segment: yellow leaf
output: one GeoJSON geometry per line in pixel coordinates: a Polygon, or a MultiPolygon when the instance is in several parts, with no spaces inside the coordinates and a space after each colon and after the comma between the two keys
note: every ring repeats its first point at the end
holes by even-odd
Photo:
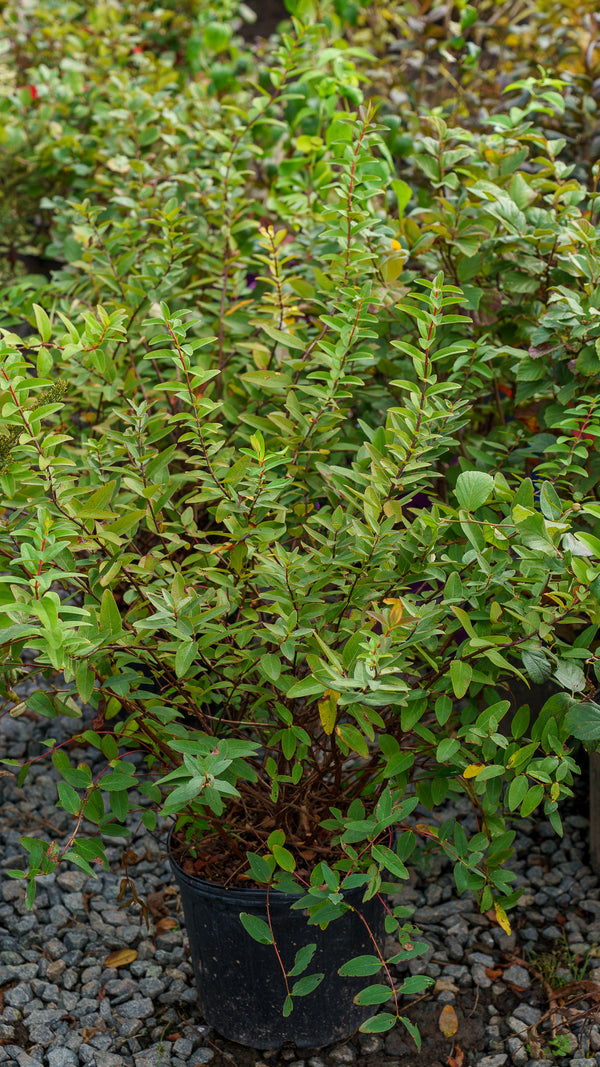
{"type": "Polygon", "coordinates": [[[224,543],[226,544],[218,545],[212,549],[211,549],[209,554],[218,554],[226,550],[228,550],[234,547],[233,543],[224,543]]]}
{"type": "Polygon", "coordinates": [[[332,734],[335,725],[337,709],[337,705],[340,697],[339,693],[328,688],[324,693],[325,699],[318,704],[318,708],[321,722],[324,732],[328,735],[332,734]]]}
{"type": "Polygon", "coordinates": [[[125,948],[114,951],[104,959],[104,967],[112,968],[116,968],[130,964],[137,958],[138,952],[134,949],[125,948]]]}
{"type": "Polygon", "coordinates": [[[439,1029],[446,1037],[451,1037],[457,1032],[458,1026],[458,1017],[453,1007],[448,1004],[443,1007],[438,1023],[439,1029]]]}
{"type": "Polygon", "coordinates": [[[502,907],[495,903],[494,905],[495,915],[497,921],[499,925],[506,934],[510,936],[511,932],[511,927],[506,912],[502,907]]]}
{"type": "Polygon", "coordinates": [[[484,769],[484,765],[480,764],[469,764],[465,769],[462,776],[466,779],[475,777],[484,769]]]}
{"type": "Polygon", "coordinates": [[[403,605],[400,599],[394,598],[386,598],[383,603],[392,605],[392,609],[390,613],[390,626],[395,627],[401,621],[403,614],[403,605]]]}

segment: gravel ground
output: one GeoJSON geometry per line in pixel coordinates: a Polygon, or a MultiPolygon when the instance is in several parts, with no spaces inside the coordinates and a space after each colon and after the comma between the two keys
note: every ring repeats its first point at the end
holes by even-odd
{"type": "MultiPolygon", "coordinates": [[[[136,840],[135,884],[151,911],[151,926],[140,925],[136,907],[118,905],[121,848],[117,841],[110,851],[111,871],[92,879],[78,870],[65,868],[41,880],[35,907],[28,913],[21,883],[3,876],[0,891],[0,1064],[57,1067],[194,1067],[211,1062],[215,1067],[338,1067],[347,1063],[363,1067],[518,1067],[557,1063],[574,1067],[600,1063],[600,1015],[600,888],[587,864],[584,784],[577,803],[566,815],[564,841],[557,839],[549,826],[529,820],[520,825],[514,867],[525,892],[511,918],[514,930],[510,938],[486,916],[480,916],[472,899],[456,896],[450,870],[437,860],[413,869],[402,899],[415,907],[415,919],[430,946],[426,957],[411,962],[406,969],[435,978],[433,990],[406,1003],[404,1011],[419,1026],[424,1042],[420,1053],[400,1028],[384,1036],[364,1035],[325,1049],[271,1052],[243,1048],[221,1038],[205,1025],[198,1009],[178,897],[169,872],[163,845],[147,834],[136,840]],[[121,949],[135,950],[135,958],[120,967],[106,966],[107,957],[121,949]],[[443,1009],[456,1025],[455,1035],[446,1038],[439,1027],[443,1009]]],[[[0,777],[0,867],[23,867],[23,852],[17,841],[22,833],[63,838],[69,817],[54,809],[55,777],[48,760],[36,765],[21,790],[12,777],[0,777]]],[[[1,720],[0,751],[17,758],[41,753],[40,741],[49,735],[59,740],[81,729],[80,721],[1,720]]],[[[90,752],[70,751],[73,759],[90,759],[90,752]]]]}

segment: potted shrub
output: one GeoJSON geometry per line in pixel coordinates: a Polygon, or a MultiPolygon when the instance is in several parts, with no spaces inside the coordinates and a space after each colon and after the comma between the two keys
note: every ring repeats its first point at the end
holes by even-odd
{"type": "Polygon", "coordinates": [[[91,874],[108,838],[125,834],[133,811],[153,833],[160,815],[172,820],[171,853],[191,928],[216,926],[191,905],[190,894],[231,902],[234,912],[217,970],[228,976],[225,958],[250,944],[249,970],[236,1004],[231,979],[218,995],[207,989],[208,959],[200,958],[199,987],[207,1020],[219,998],[242,1028],[228,1034],[267,1047],[289,1039],[314,1044],[354,1030],[388,1030],[402,1015],[401,996],[425,988],[421,975],[396,985],[394,967],[422,951],[404,907],[381,903],[406,877],[406,860],[419,842],[442,850],[454,865],[457,890],[471,890],[507,929],[511,892],[509,817],[542,808],[560,833],[559,803],[575,773],[565,709],[573,719],[595,663],[588,633],[576,646],[561,639],[561,625],[585,618],[597,574],[596,545],[577,530],[588,505],[559,497],[551,479],[535,487],[520,471],[490,473],[464,453],[463,438],[485,357],[475,352],[461,292],[438,276],[408,290],[394,212],[404,195],[368,108],[359,108],[360,82],[346,47],[325,47],[321,30],[298,26],[265,60],[254,86],[232,104],[198,61],[199,81],[182,92],[177,79],[130,76],[131,112],[123,119],[119,78],[99,85],[98,117],[85,111],[94,138],[110,123],[110,165],[83,179],[72,202],[52,198],[53,242],[44,250],[70,262],[34,306],[28,284],[12,287],[2,306],[30,321],[28,342],[3,329],[0,350],[0,503],[5,520],[0,533],[0,678],[7,699],[24,673],[40,672],[45,684],[25,704],[44,716],[85,713],[80,738],[101,752],[106,764],[97,777],[54,742],[48,752],[60,777],[57,802],[73,817],[73,831],[63,844],[25,837],[28,896],[33,902],[36,879],[66,859],[91,874]],[[531,721],[525,707],[506,725],[509,703],[497,694],[505,678],[553,674],[564,691],[531,721]],[[266,950],[274,964],[267,1022],[256,1037],[257,1004],[246,999],[257,959],[264,974],[266,950]],[[469,836],[460,821],[429,822],[425,813],[461,796],[472,803],[477,828],[469,836]],[[332,1024],[308,1037],[312,1003],[320,999],[332,1024]],[[294,914],[309,920],[301,938],[289,932],[294,914]],[[400,940],[391,957],[384,952],[383,932],[400,940]]]}
{"type": "MultiPolygon", "coordinates": [[[[551,666],[569,690],[580,690],[589,649],[562,644],[557,624],[580,614],[585,593],[579,569],[594,569],[572,530],[571,512],[548,482],[542,489],[544,512],[536,511],[531,482],[512,488],[503,476],[473,470],[460,473],[452,502],[437,499],[436,462],[453,451],[467,413],[453,385],[438,381],[434,369],[449,311],[461,296],[439,277],[403,304],[419,323],[421,347],[394,342],[413,361],[414,381],[396,381],[404,401],[379,420],[366,410],[357,424],[356,412],[369,389],[366,350],[373,315],[368,289],[343,291],[325,320],[335,340],[309,345],[283,370],[265,371],[269,398],[256,405],[256,370],[239,375],[238,422],[232,430],[226,390],[218,396],[217,342],[195,335],[194,321],[157,307],[150,358],[163,372],[140,393],[117,383],[108,417],[85,434],[77,427],[83,395],[99,387],[96,368],[127,340],[118,314],[53,324],[38,307],[39,340],[4,333],[1,362],[4,466],[1,505],[8,510],[1,536],[4,675],[9,681],[25,647],[35,652],[37,670],[61,669],[71,693],[34,694],[27,704],[48,716],[91,703],[96,717],[80,738],[103,753],[107,766],[93,781],[86,765],[73,767],[62,745],[49,748],[60,778],[58,802],[74,819],[73,832],[62,846],[25,837],[31,868],[11,875],[28,879],[31,902],[36,878],[66,858],[90,873],[102,861],[104,836],[125,834],[128,811],[141,805],[143,825],[153,831],[157,812],[174,819],[171,849],[180,882],[219,882],[223,895],[266,887],[267,905],[261,919],[254,914],[252,890],[238,930],[273,946],[282,976],[274,1007],[294,1014],[260,1037],[265,1046],[303,1034],[302,996],[317,986],[323,970],[304,973],[320,934],[283,959],[267,895],[292,892],[316,929],[398,886],[417,838],[433,842],[453,860],[458,891],[470,890],[507,926],[506,909],[516,899],[504,864],[512,839],[503,814],[503,785],[508,810],[528,815],[540,805],[559,831],[558,803],[575,771],[561,705],[550,701],[534,723],[523,708],[503,734],[498,728],[510,704],[493,692],[500,678],[551,666]],[[459,794],[471,799],[479,827],[471,838],[454,818],[437,828],[410,818],[418,802],[428,810],[459,794]],[[49,352],[78,385],[65,387],[28,373],[33,351],[40,367],[49,352]]],[[[402,949],[387,961],[376,939],[352,961],[337,959],[343,975],[384,977],[355,995],[359,1006],[387,1003],[387,1010],[362,1022],[363,1030],[387,1030],[402,1013],[397,994],[423,987],[420,976],[395,987],[391,965],[420,951],[402,908],[388,908],[384,929],[400,934],[402,949]]],[[[348,1011],[334,1034],[357,1025],[348,1011]]]]}

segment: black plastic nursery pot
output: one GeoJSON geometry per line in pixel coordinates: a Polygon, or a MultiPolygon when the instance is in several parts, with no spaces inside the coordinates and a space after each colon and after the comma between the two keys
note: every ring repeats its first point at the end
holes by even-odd
{"type": "MultiPolygon", "coordinates": [[[[208,1025],[230,1040],[261,1050],[277,1048],[289,1042],[299,1047],[321,1047],[351,1036],[374,1010],[353,1004],[353,998],[366,982],[362,979],[339,977],[338,968],[354,956],[374,953],[369,931],[358,914],[350,911],[321,930],[319,926],[308,925],[304,911],[290,911],[291,904],[301,896],[270,891],[269,911],[277,948],[287,971],[292,968],[297,950],[310,942],[318,945],[307,973],[324,973],[324,979],[311,995],[294,998],[294,1009],[286,1019],[282,1012],[286,991],[283,974],[272,945],[262,945],[253,940],[243,927],[239,917],[241,911],[267,920],[266,891],[259,888],[227,888],[187,874],[170,854],[170,862],[180,890],[202,1015],[208,1025]]],[[[384,934],[384,909],[377,897],[362,904],[362,888],[348,893],[348,901],[357,907],[380,945],[384,934]]]]}

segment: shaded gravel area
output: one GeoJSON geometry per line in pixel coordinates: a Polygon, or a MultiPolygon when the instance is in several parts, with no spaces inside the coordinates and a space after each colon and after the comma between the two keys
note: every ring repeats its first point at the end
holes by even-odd
{"type": "MultiPolygon", "coordinates": [[[[414,867],[401,900],[415,907],[415,919],[430,947],[425,957],[410,962],[400,973],[427,973],[436,980],[431,992],[408,1000],[403,1012],[419,1026],[424,1041],[420,1053],[402,1029],[384,1035],[360,1035],[340,1045],[300,1052],[290,1047],[274,1052],[246,1049],[225,1040],[205,1025],[198,1009],[178,895],[170,876],[163,843],[143,831],[133,844],[137,859],[132,870],[140,896],[147,900],[151,918],[150,929],[141,924],[136,906],[119,904],[122,844],[116,841],[109,851],[112,869],[93,878],[67,867],[41,880],[34,910],[26,911],[23,884],[3,875],[0,885],[0,1063],[28,1067],[195,1067],[210,1063],[217,1067],[338,1067],[347,1063],[363,1067],[520,1067],[556,1063],[575,1067],[600,1063],[600,891],[597,879],[586,864],[587,824],[583,785],[577,803],[567,812],[562,843],[548,825],[528,820],[520,824],[513,865],[526,892],[511,916],[514,931],[509,937],[487,916],[479,915],[473,899],[457,897],[449,868],[424,856],[418,868],[414,867]],[[446,1037],[439,1026],[450,1007],[455,1014],[456,1033],[446,1037]],[[121,949],[129,950],[130,963],[107,967],[107,958],[121,949]]],[[[54,809],[55,775],[48,759],[35,765],[21,790],[12,776],[0,777],[0,868],[24,867],[24,854],[17,838],[24,833],[64,840],[69,816],[54,809]]],[[[81,729],[81,722],[21,719],[0,721],[0,752],[18,759],[43,752],[40,742],[50,736],[60,741],[81,729]]],[[[94,759],[94,753],[70,748],[72,762],[94,759]]]]}

